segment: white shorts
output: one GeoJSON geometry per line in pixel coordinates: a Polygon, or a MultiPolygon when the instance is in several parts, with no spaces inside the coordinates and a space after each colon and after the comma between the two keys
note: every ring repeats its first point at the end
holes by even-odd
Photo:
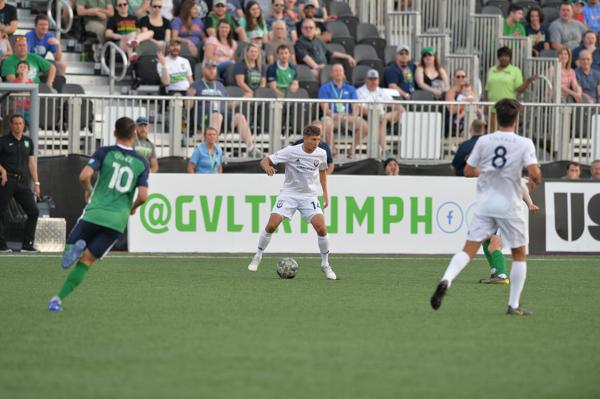
{"type": "Polygon", "coordinates": [[[504,245],[509,248],[518,248],[528,245],[528,228],[526,220],[522,217],[512,218],[499,218],[479,215],[475,214],[469,225],[467,240],[471,241],[480,242],[489,239],[491,235],[496,234],[500,236],[504,245]]]}
{"type": "Polygon", "coordinates": [[[272,209],[272,213],[278,214],[282,216],[286,219],[291,219],[297,210],[298,211],[308,224],[314,216],[323,213],[320,206],[320,203],[317,197],[293,197],[284,195],[280,195],[272,209]]]}

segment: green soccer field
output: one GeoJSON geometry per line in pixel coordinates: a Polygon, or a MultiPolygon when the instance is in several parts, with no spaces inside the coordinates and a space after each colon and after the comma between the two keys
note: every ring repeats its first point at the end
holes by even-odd
{"type": "Polygon", "coordinates": [[[552,257],[531,259],[522,304],[536,313],[529,318],[505,316],[508,286],[482,286],[477,281],[488,274],[483,258],[476,259],[456,281],[438,312],[431,311],[429,299],[449,257],[366,257],[332,256],[332,264],[340,280],[328,281],[320,274],[318,257],[296,256],[301,268],[295,280],[280,280],[275,273],[276,256],[266,256],[257,274],[245,270],[250,256],[131,256],[114,253],[93,268],[81,286],[64,301],[65,312],[49,313],[46,302],[61,286],[67,273],[60,268],[57,256],[0,256],[0,398],[11,398],[487,398],[600,398],[600,323],[598,279],[599,257],[552,257]]]}

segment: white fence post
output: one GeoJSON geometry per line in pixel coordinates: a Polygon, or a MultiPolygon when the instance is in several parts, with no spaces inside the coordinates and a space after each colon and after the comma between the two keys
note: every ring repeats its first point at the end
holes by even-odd
{"type": "Polygon", "coordinates": [[[81,117],[81,113],[82,97],[75,96],[68,99],[69,118],[68,123],[69,137],[68,146],[70,154],[76,154],[80,153],[81,144],[80,141],[81,117]]]}

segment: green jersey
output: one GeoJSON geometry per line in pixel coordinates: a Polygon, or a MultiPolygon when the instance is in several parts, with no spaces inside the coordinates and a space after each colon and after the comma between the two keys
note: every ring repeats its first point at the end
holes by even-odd
{"type": "Polygon", "coordinates": [[[91,198],[83,213],[83,220],[121,232],[125,231],[137,186],[147,187],[149,170],[148,162],[131,148],[115,145],[98,149],[87,164],[99,173],[91,198]]]}

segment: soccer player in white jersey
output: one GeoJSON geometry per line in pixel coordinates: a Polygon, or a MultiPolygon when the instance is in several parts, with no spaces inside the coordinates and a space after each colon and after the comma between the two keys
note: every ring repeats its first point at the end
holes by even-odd
{"type": "Polygon", "coordinates": [[[502,99],[495,104],[496,116],[499,128],[496,132],[480,137],[468,159],[464,172],[466,177],[478,177],[477,185],[476,212],[469,225],[468,237],[463,250],[454,255],[431,298],[431,305],[435,311],[441,306],[442,300],[453,281],[476,254],[482,242],[499,230],[504,243],[511,248],[513,261],[510,276],[510,290],[507,314],[523,316],[531,313],[520,307],[519,303],[526,277],[526,246],[528,242],[527,227],[523,208],[525,204],[522,199],[521,178],[523,166],[527,168],[532,189],[541,183],[541,172],[537,163],[536,152],[533,142],[529,139],[516,135],[515,131],[521,106],[516,100],[502,99]]]}
{"type": "Polygon", "coordinates": [[[325,220],[318,198],[319,183],[323,193],[323,208],[328,207],[327,174],[327,159],[326,152],[318,146],[321,139],[321,131],[317,126],[309,125],[303,131],[304,142],[300,144],[286,147],[263,159],[260,164],[267,175],[272,176],[277,172],[274,166],[285,162],[285,180],[264,231],[260,234],[257,251],[248,266],[248,270],[254,272],[258,269],[264,251],[270,242],[272,235],[284,219],[291,219],[297,210],[306,221],[312,224],[318,236],[318,244],[321,256],[321,269],[327,279],[336,280],[336,275],[329,264],[329,243],[325,220]]]}

